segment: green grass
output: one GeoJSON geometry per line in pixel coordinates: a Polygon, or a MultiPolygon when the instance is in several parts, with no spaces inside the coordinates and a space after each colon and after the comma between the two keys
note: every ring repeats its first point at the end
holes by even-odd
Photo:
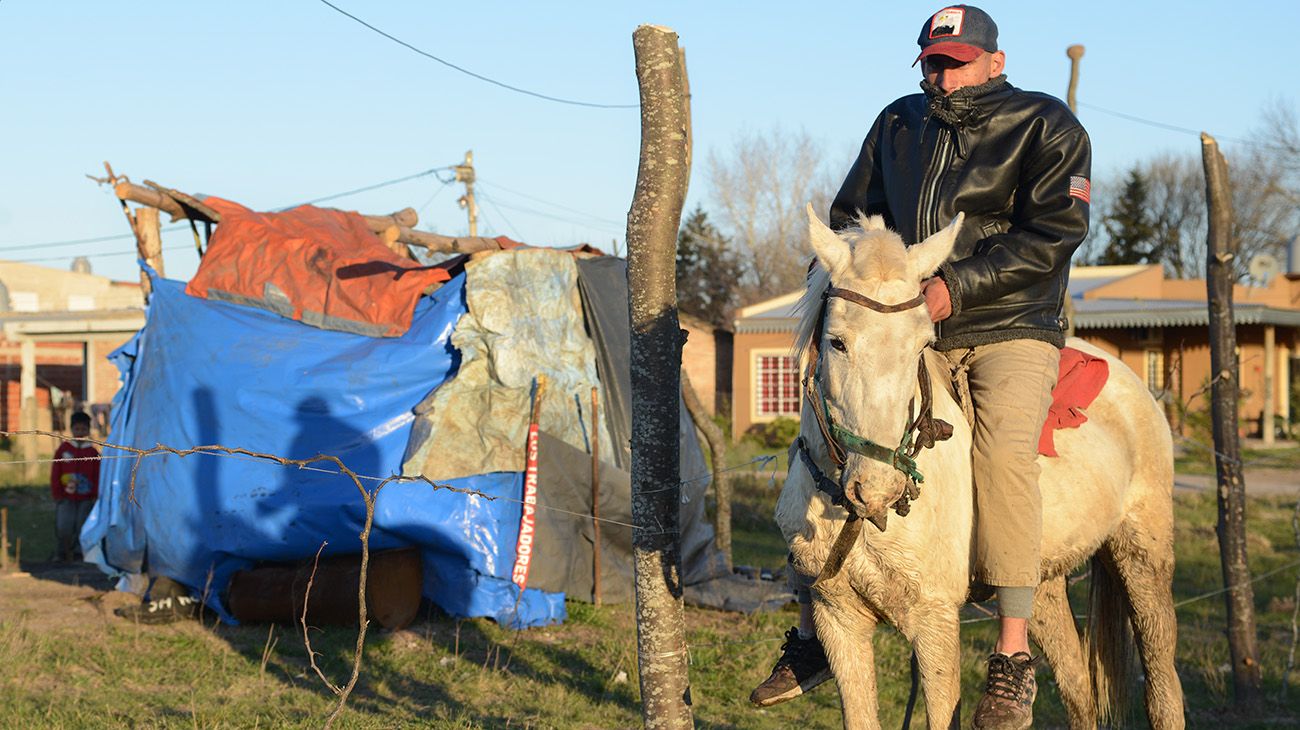
{"type": "MultiPolygon", "coordinates": [[[[0,575],[0,728],[59,727],[315,727],[324,723],[334,698],[310,669],[301,636],[294,627],[199,625],[140,627],[116,618],[94,599],[95,591],[0,575]],[[14,593],[18,585],[29,586],[30,595],[14,593]]],[[[465,728],[619,728],[640,726],[634,620],[630,605],[594,607],[570,601],[570,620],[561,626],[511,633],[486,620],[456,621],[433,610],[403,633],[371,632],[361,681],[339,726],[353,728],[430,727],[465,728]]],[[[839,727],[838,697],[830,686],[799,700],[762,711],[747,705],[748,690],[765,676],[777,653],[782,632],[797,619],[792,607],[755,616],[688,609],[686,617],[697,728],[839,727]]],[[[1287,570],[1254,584],[1265,701],[1249,716],[1222,709],[1231,699],[1222,595],[1181,606],[1177,665],[1187,693],[1190,726],[1248,728],[1299,726],[1300,672],[1293,676],[1289,708],[1277,700],[1290,637],[1290,616],[1297,571],[1287,570]]],[[[1180,601],[1220,587],[1213,494],[1181,495],[1176,503],[1179,561],[1173,590],[1180,601]]],[[[777,568],[785,564],[785,548],[771,518],[778,490],[765,475],[736,479],[735,563],[777,568]]],[[[1249,505],[1251,564],[1257,574],[1300,559],[1290,524],[1294,504],[1278,499],[1255,499],[1249,505]]],[[[10,535],[23,538],[24,556],[42,560],[52,538],[48,494],[38,485],[0,489],[0,505],[10,508],[10,535]]],[[[907,693],[908,651],[898,634],[884,629],[875,635],[883,725],[898,727],[907,693]]],[[[994,625],[980,622],[963,629],[962,672],[966,715],[973,707],[994,625]]],[[[332,627],[312,635],[323,671],[338,684],[348,675],[355,632],[332,627]]],[[[1063,727],[1065,715],[1048,671],[1041,678],[1035,728],[1063,727]]],[[[1133,706],[1133,727],[1145,727],[1139,705],[1133,706]]],[[[1086,581],[1074,587],[1077,599],[1086,589],[1086,581]]]]}

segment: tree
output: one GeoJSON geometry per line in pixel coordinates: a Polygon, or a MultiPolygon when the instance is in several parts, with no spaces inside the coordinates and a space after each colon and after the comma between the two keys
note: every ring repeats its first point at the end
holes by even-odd
{"type": "Polygon", "coordinates": [[[739,136],[727,152],[710,152],[707,168],[709,195],[723,230],[731,238],[743,271],[739,287],[739,303],[743,305],[787,293],[802,286],[811,250],[807,241],[807,227],[803,209],[810,201],[817,210],[827,210],[837,182],[825,168],[820,148],[807,132],[790,133],[775,129],[766,133],[749,133],[739,136]]]}
{"type": "Polygon", "coordinates": [[[1103,216],[1103,225],[1110,240],[1096,262],[1105,265],[1148,263],[1160,261],[1161,255],[1158,244],[1155,240],[1155,228],[1152,224],[1146,181],[1138,168],[1130,169],[1122,192],[1111,211],[1103,216]]]}
{"type": "MultiPolygon", "coordinates": [[[[1300,123],[1292,106],[1277,100],[1264,108],[1257,128],[1229,152],[1234,162],[1228,172],[1234,214],[1230,236],[1235,251],[1233,270],[1236,280],[1245,280],[1250,260],[1261,252],[1284,258],[1286,245],[1300,228],[1300,123]]],[[[1110,187],[1103,179],[1094,186],[1094,221],[1100,221],[1107,247],[1101,252],[1096,251],[1103,237],[1091,236],[1085,245],[1083,259],[1100,264],[1114,239],[1108,223],[1112,217],[1133,217],[1125,208],[1133,173],[1139,175],[1145,185],[1145,224],[1151,226],[1150,261],[1162,263],[1169,274],[1177,278],[1205,277],[1207,226],[1203,170],[1200,155],[1190,152],[1158,155],[1136,163],[1126,177],[1126,184],[1113,186],[1120,194],[1106,195],[1110,187]]]]}
{"type": "Polygon", "coordinates": [[[740,260],[730,241],[711,223],[702,207],[697,206],[687,219],[679,233],[676,260],[678,303],[680,309],[717,325],[725,325],[737,302],[737,290],[742,272],[740,260]]]}
{"type": "Polygon", "coordinates": [[[637,181],[627,226],[632,424],[631,500],[639,672],[644,728],[671,730],[693,727],[684,619],[680,530],[680,456],[679,452],[681,335],[677,313],[673,249],[679,227],[689,174],[690,138],[681,132],[688,127],[685,72],[676,33],[662,26],[642,25],[633,34],[640,99],[642,137],[637,181]]]}

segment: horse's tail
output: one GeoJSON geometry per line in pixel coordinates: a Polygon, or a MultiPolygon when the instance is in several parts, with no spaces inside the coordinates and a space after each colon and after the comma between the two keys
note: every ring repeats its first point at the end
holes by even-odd
{"type": "Polygon", "coordinates": [[[1091,576],[1087,640],[1093,685],[1099,721],[1104,725],[1118,726],[1123,724],[1128,706],[1128,692],[1132,662],[1133,640],[1129,619],[1131,609],[1127,593],[1112,562],[1099,555],[1094,555],[1091,561],[1091,576]]]}

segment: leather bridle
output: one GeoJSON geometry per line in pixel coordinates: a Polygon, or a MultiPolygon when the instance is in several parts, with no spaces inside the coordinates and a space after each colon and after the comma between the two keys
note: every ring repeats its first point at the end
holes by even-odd
{"type": "MultiPolygon", "coordinates": [[[[809,358],[803,381],[804,392],[814,414],[830,459],[842,480],[848,451],[892,466],[907,477],[907,487],[892,507],[900,517],[908,515],[911,501],[920,497],[920,485],[925,479],[915,463],[918,452],[952,436],[952,425],[933,417],[932,387],[924,353],[918,358],[917,373],[920,396],[919,410],[915,394],[909,401],[906,428],[898,446],[892,449],[860,436],[833,422],[824,394],[819,386],[821,357],[820,342],[824,329],[827,306],[830,298],[839,298],[881,313],[899,313],[925,304],[924,293],[902,303],[886,304],[851,290],[830,286],[824,295],[814,334],[809,345],[809,358]]],[[[843,561],[861,529],[860,515],[845,496],[843,484],[827,476],[814,462],[804,436],[796,441],[801,461],[812,475],[816,487],[830,496],[833,503],[845,507],[850,513],[814,586],[838,574],[843,561]]],[[[883,531],[886,522],[882,516],[876,526],[883,531]]]]}

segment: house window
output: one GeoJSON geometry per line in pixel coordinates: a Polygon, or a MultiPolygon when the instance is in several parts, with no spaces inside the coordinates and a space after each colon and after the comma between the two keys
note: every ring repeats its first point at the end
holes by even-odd
{"type": "Polygon", "coordinates": [[[1166,385],[1165,376],[1165,360],[1163,351],[1159,350],[1147,349],[1145,353],[1145,378],[1148,389],[1153,393],[1163,391],[1166,385]]]}
{"type": "Polygon", "coordinates": [[[769,354],[758,354],[756,358],[755,399],[757,416],[761,418],[770,418],[780,416],[798,416],[800,409],[800,394],[797,361],[789,355],[769,354]]]}

